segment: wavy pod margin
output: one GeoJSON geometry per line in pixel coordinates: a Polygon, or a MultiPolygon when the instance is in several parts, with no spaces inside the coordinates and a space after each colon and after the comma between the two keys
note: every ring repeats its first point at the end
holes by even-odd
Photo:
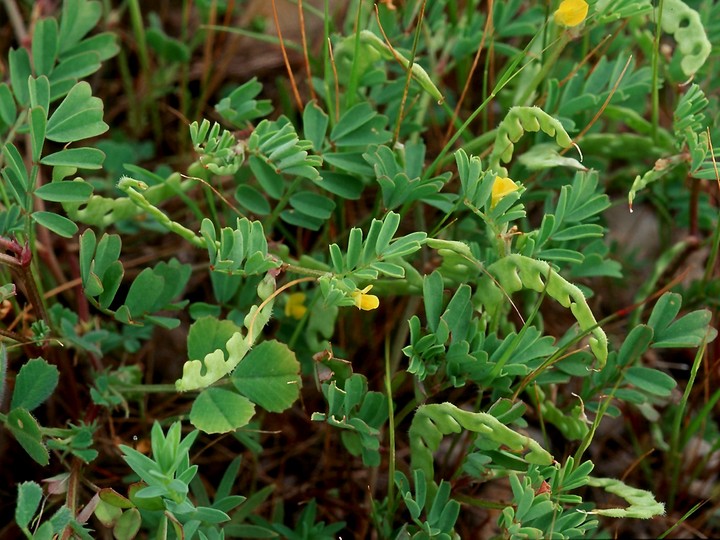
{"type": "Polygon", "coordinates": [[[507,170],[499,164],[501,160],[506,163],[511,160],[514,150],[514,143],[518,142],[526,131],[537,132],[541,130],[548,135],[555,138],[556,143],[563,148],[571,146],[572,140],[559,121],[538,107],[516,106],[510,109],[498,128],[492,152],[489,158],[489,169],[493,169],[498,175],[507,176],[507,170]]]}
{"type": "MultiPolygon", "coordinates": [[[[244,320],[244,325],[248,330],[247,336],[240,331],[234,333],[226,343],[228,354],[227,360],[221,349],[217,349],[205,356],[203,360],[189,360],[185,362],[181,379],[177,380],[175,384],[178,391],[198,390],[209,386],[231,372],[240,362],[249,351],[259,336],[264,326],[269,322],[274,302],[274,297],[258,311],[259,306],[252,306],[244,320]]],[[[269,298],[274,286],[274,277],[270,280],[266,277],[258,286],[258,294],[262,301],[269,298]]]]}
{"type": "Polygon", "coordinates": [[[698,12],[688,6],[681,0],[665,0],[663,9],[661,25],[663,31],[672,34],[683,57],[680,64],[685,76],[692,77],[704,65],[712,50],[712,45],[707,36],[698,12]]]}
{"type": "Polygon", "coordinates": [[[582,330],[590,333],[590,348],[597,359],[601,369],[605,365],[608,354],[608,343],[606,334],[599,326],[581,290],[552,269],[547,262],[516,254],[512,254],[499,260],[488,267],[487,271],[496,279],[499,286],[488,276],[483,276],[478,283],[477,296],[487,308],[496,309],[505,299],[505,293],[509,295],[524,288],[530,289],[540,293],[545,292],[564,307],[570,309],[582,330]]]}
{"type": "Polygon", "coordinates": [[[430,485],[435,489],[433,455],[439,447],[443,436],[453,433],[458,433],[463,429],[476,433],[481,437],[485,437],[514,452],[527,452],[524,457],[529,463],[541,465],[551,465],[555,459],[538,442],[513,430],[488,413],[464,411],[451,403],[422,405],[418,408],[413,418],[409,432],[411,451],[411,464],[413,469],[421,469],[430,481],[430,485]]]}

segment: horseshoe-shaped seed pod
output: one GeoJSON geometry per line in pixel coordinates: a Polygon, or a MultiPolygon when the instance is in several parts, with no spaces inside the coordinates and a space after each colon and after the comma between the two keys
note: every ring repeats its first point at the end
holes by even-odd
{"type": "Polygon", "coordinates": [[[537,132],[541,130],[548,135],[555,138],[557,144],[564,148],[571,146],[572,140],[559,121],[545,112],[537,106],[527,107],[516,106],[511,108],[504,119],[498,127],[492,153],[489,158],[489,168],[494,170],[502,176],[507,176],[507,170],[500,165],[500,161],[507,163],[512,157],[514,150],[514,143],[518,142],[526,131],[537,132]]]}
{"type": "Polygon", "coordinates": [[[487,271],[496,278],[497,284],[487,276],[482,277],[478,285],[477,297],[489,310],[493,310],[506,298],[505,294],[511,294],[524,288],[547,294],[572,312],[581,330],[590,334],[590,347],[597,360],[600,368],[604,367],[608,354],[608,342],[606,334],[599,326],[581,290],[552,269],[547,262],[516,254],[512,254],[499,260],[488,267],[487,271]]]}
{"type": "Polygon", "coordinates": [[[663,9],[661,25],[664,32],[672,34],[683,57],[681,61],[681,68],[686,76],[691,77],[703,66],[711,52],[712,46],[707,36],[698,12],[688,6],[681,0],[665,0],[663,9]]]}

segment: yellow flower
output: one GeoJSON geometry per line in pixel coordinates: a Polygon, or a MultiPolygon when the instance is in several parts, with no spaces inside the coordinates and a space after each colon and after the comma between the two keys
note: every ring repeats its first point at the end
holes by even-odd
{"type": "Polygon", "coordinates": [[[285,315],[299,320],[304,316],[307,311],[307,307],[303,304],[306,298],[305,294],[301,292],[293,293],[288,296],[285,306],[285,315]]]}
{"type": "Polygon", "coordinates": [[[582,23],[586,17],[588,12],[588,3],[583,0],[562,0],[558,8],[554,14],[554,18],[557,23],[566,27],[573,27],[582,23]]]}
{"type": "Polygon", "coordinates": [[[492,187],[491,204],[491,208],[494,208],[502,198],[513,192],[518,190],[519,186],[508,177],[504,177],[496,176],[492,187]]]}
{"type": "Polygon", "coordinates": [[[362,310],[371,310],[379,308],[379,298],[374,295],[367,294],[370,289],[372,289],[372,285],[368,285],[368,286],[361,290],[357,290],[351,293],[351,295],[355,302],[355,306],[362,310]]]}

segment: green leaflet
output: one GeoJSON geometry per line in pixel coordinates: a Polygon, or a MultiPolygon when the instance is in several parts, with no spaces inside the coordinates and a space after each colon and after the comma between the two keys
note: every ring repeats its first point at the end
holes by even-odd
{"type": "Polygon", "coordinates": [[[589,477],[588,486],[604,488],[607,492],[612,493],[626,500],[631,505],[625,509],[619,508],[613,508],[594,510],[593,513],[610,517],[623,518],[630,518],[649,519],[655,516],[660,516],[665,514],[665,509],[664,504],[656,501],[652,493],[648,491],[630,487],[619,480],[610,478],[599,478],[589,477]]]}
{"type": "MultiPolygon", "coordinates": [[[[481,437],[487,438],[513,452],[527,451],[525,458],[527,462],[540,465],[551,465],[554,457],[536,441],[509,428],[492,415],[480,412],[475,413],[463,410],[448,402],[440,404],[421,405],[418,409],[413,419],[409,432],[412,468],[422,470],[428,479],[434,478],[433,454],[438,448],[444,435],[458,433],[463,429],[476,433],[481,437]]],[[[438,489],[431,481],[428,492],[438,489]]]]}
{"type": "Polygon", "coordinates": [[[606,334],[599,326],[587,303],[582,291],[553,270],[547,262],[534,259],[517,254],[513,254],[499,260],[488,267],[487,271],[495,278],[496,282],[487,275],[480,278],[476,295],[489,311],[496,310],[508,295],[527,287],[540,293],[545,292],[573,313],[582,331],[590,333],[590,347],[598,361],[600,369],[604,366],[608,355],[608,346],[606,334]]]}
{"type": "Polygon", "coordinates": [[[493,149],[488,161],[488,169],[493,171],[502,176],[507,176],[507,170],[500,165],[501,160],[506,163],[511,160],[514,150],[514,143],[518,142],[526,131],[537,132],[541,130],[548,135],[555,138],[557,144],[564,148],[570,147],[572,141],[560,122],[536,106],[530,107],[523,107],[517,106],[511,108],[504,119],[498,127],[493,149]]]}
{"type": "Polygon", "coordinates": [[[712,49],[712,45],[707,36],[698,12],[688,6],[681,0],[665,0],[663,10],[661,23],[663,31],[672,34],[683,57],[680,65],[685,75],[691,77],[704,65],[712,49]]]}
{"type": "Polygon", "coordinates": [[[271,317],[275,297],[270,298],[275,288],[275,279],[269,273],[258,286],[258,295],[263,302],[262,309],[253,305],[243,322],[248,331],[245,336],[241,331],[235,332],[225,345],[229,355],[226,359],[222,349],[217,349],[211,353],[207,354],[202,361],[197,359],[189,360],[184,364],[182,378],[176,381],[176,387],[178,391],[187,391],[205,388],[221,379],[235,368],[248,352],[271,317]],[[269,297],[270,301],[265,302],[269,297]]]}
{"type": "Polygon", "coordinates": [[[190,134],[194,149],[200,156],[200,163],[211,172],[218,175],[232,175],[238,170],[244,161],[245,155],[243,145],[238,143],[235,137],[230,131],[222,129],[216,121],[212,126],[206,118],[201,123],[193,122],[189,127],[190,134]]]}

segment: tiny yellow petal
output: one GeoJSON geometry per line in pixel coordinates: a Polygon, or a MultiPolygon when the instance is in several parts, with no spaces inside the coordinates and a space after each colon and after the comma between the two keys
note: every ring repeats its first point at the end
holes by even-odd
{"type": "Polygon", "coordinates": [[[496,176],[493,184],[491,198],[491,208],[494,208],[500,200],[509,194],[519,189],[519,186],[509,178],[505,177],[496,176]]]}
{"type": "Polygon", "coordinates": [[[307,311],[307,308],[304,304],[306,297],[305,293],[300,292],[293,293],[288,296],[285,306],[285,315],[299,320],[304,316],[307,311]]]}
{"type": "Polygon", "coordinates": [[[377,296],[368,294],[367,293],[372,287],[372,285],[368,285],[368,286],[361,290],[357,290],[351,293],[351,296],[354,300],[355,306],[362,310],[371,310],[379,308],[379,299],[377,296]]]}
{"type": "Polygon", "coordinates": [[[559,24],[568,27],[573,27],[582,23],[588,15],[588,3],[584,0],[563,0],[554,14],[554,19],[559,24]]]}

